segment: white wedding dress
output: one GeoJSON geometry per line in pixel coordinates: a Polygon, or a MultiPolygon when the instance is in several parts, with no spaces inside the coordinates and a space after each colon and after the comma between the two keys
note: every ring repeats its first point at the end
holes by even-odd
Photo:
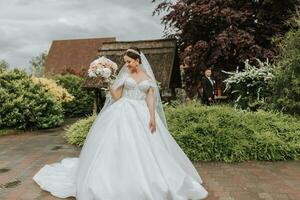
{"type": "Polygon", "coordinates": [[[122,97],[108,108],[102,114],[98,116],[90,129],[80,154],[78,158],[67,157],[60,162],[47,165],[43,167],[34,175],[33,179],[42,189],[50,192],[54,196],[62,198],[73,196],[78,200],[192,200],[205,199],[209,194],[202,185],[202,180],[191,162],[165,127],[156,111],[156,131],[152,134],[149,128],[150,115],[145,98],[147,89],[153,85],[152,79],[144,80],[138,83],[131,76],[125,79],[122,97]]]}

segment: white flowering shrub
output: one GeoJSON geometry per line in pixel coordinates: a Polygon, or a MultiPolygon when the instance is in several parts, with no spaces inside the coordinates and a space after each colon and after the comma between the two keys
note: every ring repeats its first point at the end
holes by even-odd
{"type": "Polygon", "coordinates": [[[257,60],[259,64],[258,67],[250,65],[248,60],[245,61],[245,67],[243,71],[239,71],[239,67],[235,72],[230,72],[222,71],[228,75],[230,76],[223,82],[227,85],[224,91],[229,91],[236,96],[235,105],[236,108],[255,110],[261,106],[265,101],[268,96],[270,96],[271,92],[269,85],[269,81],[274,77],[273,72],[273,67],[268,61],[263,62],[258,59],[257,60]]]}

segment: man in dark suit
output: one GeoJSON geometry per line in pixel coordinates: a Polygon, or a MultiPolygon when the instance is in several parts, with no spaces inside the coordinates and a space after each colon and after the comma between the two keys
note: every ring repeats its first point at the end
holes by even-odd
{"type": "Polygon", "coordinates": [[[205,70],[205,76],[203,77],[201,82],[203,90],[202,95],[202,100],[204,104],[209,105],[214,101],[215,91],[215,81],[211,79],[212,70],[209,68],[205,70]]]}

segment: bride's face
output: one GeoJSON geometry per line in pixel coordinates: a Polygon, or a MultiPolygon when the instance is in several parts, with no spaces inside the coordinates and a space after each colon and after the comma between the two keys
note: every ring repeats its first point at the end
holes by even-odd
{"type": "Polygon", "coordinates": [[[139,65],[139,61],[138,59],[136,60],[132,58],[128,57],[130,56],[125,55],[124,57],[124,61],[128,68],[131,72],[136,71],[136,69],[139,65]]]}

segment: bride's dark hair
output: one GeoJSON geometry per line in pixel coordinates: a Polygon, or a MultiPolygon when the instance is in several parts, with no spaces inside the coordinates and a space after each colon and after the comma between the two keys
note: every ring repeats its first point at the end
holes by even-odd
{"type": "MultiPolygon", "coordinates": [[[[141,57],[138,55],[132,52],[128,51],[126,51],[124,55],[125,55],[131,58],[137,60],[135,59],[139,59],[139,63],[141,64],[141,57]]],[[[141,53],[139,48],[135,47],[136,46],[132,46],[128,49],[132,49],[136,51],[140,54],[141,53]]]]}

